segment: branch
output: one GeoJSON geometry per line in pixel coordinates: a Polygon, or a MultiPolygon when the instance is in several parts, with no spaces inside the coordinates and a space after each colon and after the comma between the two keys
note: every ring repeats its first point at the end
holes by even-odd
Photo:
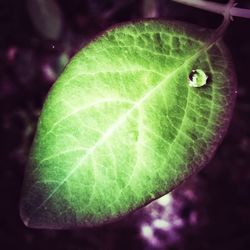
{"type": "MultiPolygon", "coordinates": [[[[212,2],[201,0],[171,0],[175,2],[198,8],[204,10],[219,14],[224,15],[224,14],[227,9],[227,5],[225,4],[223,4],[212,2]]],[[[250,19],[250,9],[246,9],[234,7],[237,5],[235,4],[234,4],[229,11],[230,15],[239,17],[246,18],[250,19]]]]}

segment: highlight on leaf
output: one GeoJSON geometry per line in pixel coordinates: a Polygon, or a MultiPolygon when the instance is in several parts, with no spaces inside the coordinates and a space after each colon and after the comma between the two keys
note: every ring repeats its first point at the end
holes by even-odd
{"type": "Polygon", "coordinates": [[[213,155],[226,131],[229,122],[234,101],[235,89],[234,69],[227,50],[221,41],[209,42],[210,32],[199,27],[178,22],[169,22],[158,20],[146,20],[115,26],[99,36],[77,54],[71,61],[56,82],[49,93],[41,114],[26,171],[20,210],[22,219],[27,226],[38,228],[73,228],[83,226],[94,226],[113,221],[145,205],[170,191],[192,174],[200,169],[213,155]],[[195,69],[192,82],[195,76],[196,84],[205,86],[198,88],[189,87],[189,74],[195,69]],[[207,74],[210,83],[204,85],[207,74]]]}

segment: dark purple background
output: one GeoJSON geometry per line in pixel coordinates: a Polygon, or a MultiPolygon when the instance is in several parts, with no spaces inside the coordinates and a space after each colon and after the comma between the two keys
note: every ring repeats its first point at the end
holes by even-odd
{"type": "MultiPolygon", "coordinates": [[[[173,218],[171,229],[165,230],[155,230],[154,235],[162,243],[159,247],[151,245],[149,240],[142,237],[141,230],[141,225],[148,223],[149,217],[148,211],[144,209],[117,222],[100,228],[68,231],[38,230],[26,228],[20,220],[18,206],[25,164],[34,132],[39,112],[45,97],[56,76],[60,73],[68,59],[95,35],[109,26],[118,22],[141,18],[143,14],[143,1],[127,0],[121,1],[109,0],[61,0],[57,2],[62,15],[61,21],[63,28],[61,34],[53,40],[49,39],[34,27],[34,23],[28,14],[26,0],[0,0],[0,136],[1,140],[0,165],[0,249],[6,250],[13,249],[56,249],[64,250],[99,249],[138,249],[199,250],[250,250],[250,131],[249,127],[250,109],[250,20],[237,18],[231,23],[225,35],[224,39],[232,54],[238,80],[238,96],[234,114],[228,133],[213,160],[198,174],[189,179],[186,183],[173,192],[174,201],[171,207],[174,218],[178,218],[182,226],[175,226],[173,218]]],[[[158,12],[160,18],[181,20],[211,28],[216,28],[222,20],[220,16],[203,11],[173,3],[167,0],[158,0],[158,12]]],[[[241,7],[250,8],[250,1],[238,1],[241,7]]]]}

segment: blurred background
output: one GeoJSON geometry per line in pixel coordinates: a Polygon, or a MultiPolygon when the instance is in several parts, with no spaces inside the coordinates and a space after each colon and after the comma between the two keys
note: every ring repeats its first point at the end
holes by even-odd
{"type": "MultiPolygon", "coordinates": [[[[85,250],[142,249],[149,250],[153,249],[180,250],[250,250],[250,127],[250,20],[234,18],[225,34],[224,39],[232,55],[238,80],[238,95],[232,122],[225,138],[212,161],[202,170],[171,193],[117,222],[97,228],[59,231],[53,230],[37,230],[26,228],[20,220],[18,209],[23,176],[28,154],[35,130],[38,117],[45,97],[56,78],[73,55],[101,31],[116,23],[146,17],[158,17],[168,20],[180,20],[215,29],[222,21],[221,16],[165,0],[26,0],[0,0],[0,139],[0,249],[6,250],[19,249],[85,250]]],[[[239,0],[237,6],[250,9],[250,0],[239,0]]]]}

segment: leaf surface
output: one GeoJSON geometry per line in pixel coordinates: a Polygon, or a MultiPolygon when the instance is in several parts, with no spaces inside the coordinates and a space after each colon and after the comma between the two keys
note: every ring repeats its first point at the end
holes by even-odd
{"type": "Polygon", "coordinates": [[[170,191],[209,160],[223,137],[229,122],[234,101],[235,90],[234,75],[230,59],[224,46],[220,41],[208,47],[209,32],[196,26],[188,25],[182,23],[146,20],[114,27],[99,36],[73,58],[51,90],[43,107],[26,171],[21,206],[21,215],[25,224],[31,227],[42,228],[69,228],[98,225],[114,220],[131,212],[170,191]],[[189,76],[197,68],[208,76],[207,83],[200,87],[191,87],[189,76]]]}

